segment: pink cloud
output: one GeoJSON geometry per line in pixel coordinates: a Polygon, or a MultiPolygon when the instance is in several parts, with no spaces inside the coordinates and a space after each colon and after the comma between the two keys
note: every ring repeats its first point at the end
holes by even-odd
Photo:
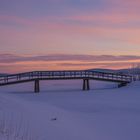
{"type": "MultiPolygon", "coordinates": [[[[58,34],[77,34],[86,36],[87,35],[93,35],[96,37],[106,38],[113,37],[113,36],[118,38],[118,37],[125,40],[132,40],[137,42],[135,43],[139,43],[139,38],[140,32],[139,28],[135,27],[121,28],[115,28],[110,25],[110,27],[105,25],[93,26],[88,26],[68,24],[63,22],[61,23],[59,22],[57,23],[45,20],[34,22],[31,19],[30,21],[23,19],[10,17],[12,18],[6,17],[6,20],[12,19],[13,20],[19,24],[24,24],[28,27],[20,31],[20,30],[15,29],[15,27],[11,28],[12,27],[1,28],[1,37],[7,36],[7,34],[11,36],[11,38],[13,33],[15,36],[16,37],[20,37],[20,34],[24,39],[25,34],[29,35],[33,33],[31,32],[38,32],[38,34],[42,37],[45,35],[49,36],[50,35],[53,33],[57,35],[58,34]]],[[[99,20],[100,22],[107,23],[114,22],[117,24],[125,21],[138,19],[138,17],[130,17],[128,16],[124,18],[118,15],[114,19],[113,15],[106,16],[104,15],[102,16],[78,16],[72,17],[72,20],[77,20],[86,22],[89,21],[93,22],[99,20]]],[[[5,21],[5,17],[1,19],[4,19],[5,21]]],[[[37,37],[40,37],[37,35],[36,33],[37,37]]]]}
{"type": "Polygon", "coordinates": [[[133,63],[140,63],[140,56],[127,56],[129,55],[123,56],[103,55],[88,55],[80,54],[82,55],[64,54],[57,54],[34,56],[30,55],[26,56],[13,54],[0,54],[0,65],[1,69],[0,72],[12,72],[12,73],[24,71],[44,70],[60,70],[81,69],[100,68],[110,68],[115,69],[131,67],[129,66],[133,63]]]}
{"type": "Polygon", "coordinates": [[[0,22],[14,23],[21,25],[32,25],[34,22],[33,21],[26,18],[24,18],[16,16],[2,15],[0,15],[0,22]]]}
{"type": "Polygon", "coordinates": [[[119,0],[114,2],[118,3],[122,3],[121,4],[133,6],[134,4],[136,7],[139,3],[140,5],[140,1],[138,0],[132,0],[134,1],[130,0],[119,0]]]}
{"type": "Polygon", "coordinates": [[[83,51],[80,48],[83,44],[83,43],[94,42],[94,40],[100,40],[100,41],[104,40],[109,42],[110,41],[114,40],[118,42],[118,44],[121,43],[129,44],[134,45],[140,45],[140,41],[139,38],[140,34],[140,30],[139,27],[136,27],[132,25],[127,27],[121,27],[122,23],[126,23],[123,25],[127,25],[128,22],[135,21],[139,21],[138,15],[120,14],[116,13],[106,14],[101,14],[97,15],[78,15],[66,17],[61,17],[58,21],[56,17],[50,17],[42,19],[36,20],[38,19],[30,19],[30,20],[25,18],[6,16],[0,16],[0,21],[14,22],[20,25],[24,25],[24,28],[18,28],[15,26],[10,26],[6,25],[0,27],[1,32],[0,35],[0,41],[7,46],[9,46],[16,49],[20,48],[31,52],[35,54],[39,52],[43,52],[48,51],[46,52],[52,53],[53,49],[58,51],[57,47],[62,49],[59,50],[61,51],[66,52],[70,51],[66,49],[70,46],[73,50],[74,48],[79,46],[79,47],[80,51],[83,51]],[[78,21],[81,23],[85,23],[85,25],[76,23],[70,24],[74,21],[78,21]],[[97,20],[97,23],[105,23],[103,24],[98,24],[95,26],[91,24],[95,22],[96,22],[97,20]],[[87,25],[90,21],[91,25],[87,25]],[[76,40],[77,37],[80,41],[76,40]],[[68,22],[64,21],[68,20],[68,22]],[[30,48],[29,50],[29,46],[31,46],[30,48]],[[40,48],[37,46],[41,46],[40,48]],[[118,27],[116,26],[121,25],[118,27]]]}

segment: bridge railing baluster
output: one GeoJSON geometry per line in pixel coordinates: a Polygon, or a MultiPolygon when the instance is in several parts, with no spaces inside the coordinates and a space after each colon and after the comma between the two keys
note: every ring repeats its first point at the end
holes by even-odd
{"type": "Polygon", "coordinates": [[[92,72],[92,77],[94,77],[94,72],[92,72]]]}
{"type": "Polygon", "coordinates": [[[74,77],[77,77],[77,74],[75,70],[74,73],[74,77]]]}
{"type": "Polygon", "coordinates": [[[31,73],[29,73],[29,79],[31,79],[31,73]]]}
{"type": "Polygon", "coordinates": [[[82,77],[85,77],[85,72],[82,72],[82,77]]]}
{"type": "Polygon", "coordinates": [[[48,79],[50,76],[50,72],[48,72],[48,79]]]}
{"type": "Polygon", "coordinates": [[[4,82],[7,83],[7,79],[8,78],[4,77],[4,82]]]}
{"type": "Polygon", "coordinates": [[[33,77],[33,72],[30,72],[31,80],[33,77]]]}
{"type": "Polygon", "coordinates": [[[87,77],[87,72],[85,70],[85,77],[87,77]]]}
{"type": "Polygon", "coordinates": [[[73,72],[73,77],[75,77],[75,72],[73,72]]]}
{"type": "Polygon", "coordinates": [[[62,78],[64,78],[64,71],[62,71],[62,78]]]}
{"type": "Polygon", "coordinates": [[[38,78],[40,78],[40,72],[38,70],[38,78]]]}
{"type": "Polygon", "coordinates": [[[82,78],[82,72],[81,70],[80,75],[82,78]]]}
{"type": "Polygon", "coordinates": [[[40,72],[38,71],[35,73],[37,74],[37,78],[39,78],[39,76],[40,72]]]}

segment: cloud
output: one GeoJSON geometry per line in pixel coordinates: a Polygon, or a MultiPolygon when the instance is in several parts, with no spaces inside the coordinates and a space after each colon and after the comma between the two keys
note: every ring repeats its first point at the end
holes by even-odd
{"type": "Polygon", "coordinates": [[[75,62],[73,61],[88,62],[104,62],[106,61],[113,62],[120,61],[118,62],[131,61],[136,61],[140,60],[140,56],[121,55],[120,56],[106,55],[88,55],[80,54],[82,55],[65,54],[56,54],[44,55],[28,56],[24,55],[26,56],[11,54],[0,54],[0,63],[10,63],[25,62],[30,61],[34,62],[41,61],[48,61],[46,62],[53,61],[71,61],[75,62]]]}
{"type": "Polygon", "coordinates": [[[58,54],[40,55],[32,56],[26,55],[6,54],[0,54],[0,67],[1,67],[0,71],[1,73],[5,72],[10,73],[14,73],[27,71],[42,70],[74,70],[72,69],[80,70],[84,69],[101,68],[106,68],[115,69],[126,68],[130,67],[133,63],[139,64],[140,62],[140,56],[132,56],[126,55],[122,56],[104,55],[88,55],[80,54],[82,55],[66,54],[58,54]]]}

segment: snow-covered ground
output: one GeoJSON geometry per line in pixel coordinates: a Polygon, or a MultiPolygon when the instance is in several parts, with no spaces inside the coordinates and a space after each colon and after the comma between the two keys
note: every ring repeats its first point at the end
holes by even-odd
{"type": "Polygon", "coordinates": [[[116,88],[116,84],[108,83],[104,82],[90,81],[91,91],[82,91],[82,81],[76,80],[78,81],[49,81],[41,82],[41,93],[37,94],[33,93],[33,83],[28,83],[10,86],[0,87],[0,140],[140,140],[140,135],[139,131],[140,129],[140,82],[136,82],[131,84],[126,87],[120,88],[116,88]]]}

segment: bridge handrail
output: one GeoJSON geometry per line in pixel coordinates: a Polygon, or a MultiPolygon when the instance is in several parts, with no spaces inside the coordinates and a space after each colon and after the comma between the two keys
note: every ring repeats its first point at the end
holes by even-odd
{"type": "Polygon", "coordinates": [[[0,78],[9,77],[20,75],[25,75],[29,76],[31,74],[46,73],[57,73],[58,72],[59,73],[64,72],[62,73],[71,72],[78,72],[82,73],[82,72],[86,74],[92,73],[92,74],[96,73],[97,74],[104,74],[111,75],[120,76],[129,77],[133,77],[130,75],[121,74],[115,73],[101,72],[96,71],[92,71],[82,70],[83,71],[79,70],[68,70],[70,71],[66,70],[64,71],[35,71],[20,73],[14,74],[10,74],[2,76],[0,76],[0,78]]]}
{"type": "Polygon", "coordinates": [[[11,74],[0,76],[1,77],[5,77],[9,76],[7,77],[19,75],[24,75],[32,73],[43,73],[46,72],[44,73],[50,72],[48,73],[55,72],[81,72],[90,73],[90,72],[94,73],[107,74],[121,76],[128,76],[133,77],[131,75],[125,74],[114,73],[108,72],[102,72],[96,71],[82,70],[66,70],[62,71],[35,71],[20,73],[15,74],[11,74]]]}
{"type": "Polygon", "coordinates": [[[42,78],[44,76],[66,76],[67,74],[67,77],[69,72],[70,76],[74,75],[74,76],[78,75],[83,76],[83,75],[91,77],[97,76],[97,77],[101,76],[105,78],[105,77],[115,79],[120,79],[128,81],[130,81],[131,83],[132,77],[133,76],[127,75],[118,74],[114,73],[100,72],[96,71],[80,70],[67,70],[63,71],[37,71],[27,72],[15,74],[12,74],[0,77],[0,81],[6,81],[14,79],[23,78],[27,77],[28,78],[35,78],[37,76],[38,78],[42,78]],[[56,74],[57,72],[58,74],[58,75],[56,74]],[[77,74],[78,73],[80,74],[77,74]],[[63,74],[65,75],[62,75],[63,74]]]}

